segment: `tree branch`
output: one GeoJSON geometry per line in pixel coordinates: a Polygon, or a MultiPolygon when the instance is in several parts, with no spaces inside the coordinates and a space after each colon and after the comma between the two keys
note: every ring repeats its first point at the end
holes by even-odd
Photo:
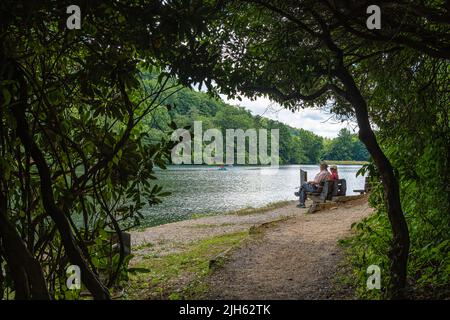
{"type": "Polygon", "coordinates": [[[51,173],[42,152],[29,134],[29,127],[26,118],[24,101],[26,101],[27,91],[26,83],[22,77],[21,84],[21,98],[16,105],[11,107],[11,112],[16,121],[16,133],[23,145],[26,151],[30,153],[37,167],[40,179],[40,187],[43,205],[46,212],[52,219],[55,223],[61,236],[62,243],[71,262],[80,267],[83,281],[88,289],[93,295],[95,299],[109,299],[110,296],[108,291],[89,267],[81,252],[79,247],[76,243],[69,223],[63,212],[57,206],[53,195],[51,173]]]}
{"type": "Polygon", "coordinates": [[[276,87],[268,87],[255,85],[251,86],[244,86],[239,88],[240,91],[255,92],[259,92],[259,93],[272,95],[277,97],[283,102],[294,100],[310,101],[314,100],[318,98],[325,93],[330,90],[334,90],[335,85],[327,84],[315,92],[311,94],[305,95],[298,92],[293,92],[289,94],[284,94],[281,90],[276,87]]]}

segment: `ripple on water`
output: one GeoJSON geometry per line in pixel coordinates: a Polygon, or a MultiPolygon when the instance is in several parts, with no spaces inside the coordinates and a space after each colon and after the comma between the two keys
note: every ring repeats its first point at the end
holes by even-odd
{"type": "MultiPolygon", "coordinates": [[[[260,207],[272,202],[288,200],[296,200],[294,193],[299,185],[299,167],[308,172],[308,179],[312,179],[319,169],[317,165],[291,165],[287,166],[281,166],[279,170],[267,169],[252,166],[238,167],[229,167],[225,170],[220,170],[216,167],[202,166],[171,166],[166,170],[157,171],[158,183],[173,194],[163,199],[163,203],[148,208],[143,211],[144,217],[143,226],[151,226],[190,218],[194,214],[219,214],[248,207],[260,207]]],[[[356,173],[361,166],[357,165],[339,165],[338,170],[341,178],[347,179],[347,194],[353,194],[352,190],[364,188],[364,177],[356,177],[356,173]]]]}

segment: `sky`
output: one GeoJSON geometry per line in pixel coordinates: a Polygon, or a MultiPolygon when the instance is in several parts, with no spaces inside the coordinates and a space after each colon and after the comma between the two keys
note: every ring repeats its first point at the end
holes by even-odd
{"type": "Polygon", "coordinates": [[[273,120],[277,120],[281,122],[296,128],[300,128],[314,132],[316,134],[324,137],[333,138],[337,136],[340,129],[345,127],[354,133],[358,133],[355,130],[356,124],[347,122],[341,123],[333,119],[330,119],[331,114],[321,110],[311,109],[303,109],[294,113],[281,107],[279,104],[273,102],[267,98],[260,97],[253,101],[246,98],[242,98],[242,102],[236,99],[227,99],[226,96],[221,95],[222,99],[229,104],[244,107],[252,112],[252,114],[266,117],[273,120]]]}

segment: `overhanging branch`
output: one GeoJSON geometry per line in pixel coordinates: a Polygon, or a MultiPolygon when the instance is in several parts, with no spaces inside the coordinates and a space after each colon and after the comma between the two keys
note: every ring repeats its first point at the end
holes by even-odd
{"type": "Polygon", "coordinates": [[[334,90],[336,86],[332,84],[328,84],[311,94],[303,94],[299,92],[294,92],[287,94],[283,93],[281,90],[274,86],[270,87],[260,86],[256,85],[250,86],[244,86],[239,88],[240,91],[253,92],[258,92],[262,94],[266,94],[274,96],[278,98],[281,102],[285,102],[295,100],[308,101],[312,101],[318,98],[330,90],[334,90]]]}

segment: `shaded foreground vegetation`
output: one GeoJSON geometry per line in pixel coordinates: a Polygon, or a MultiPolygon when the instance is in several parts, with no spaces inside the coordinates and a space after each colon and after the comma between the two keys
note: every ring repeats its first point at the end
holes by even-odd
{"type": "MultiPolygon", "coordinates": [[[[138,225],[142,207],[160,202],[167,193],[158,186],[153,173],[155,167],[165,168],[173,143],[168,138],[168,132],[197,118],[219,127],[257,125],[258,121],[272,127],[273,122],[252,117],[246,111],[226,106],[211,113],[214,103],[201,104],[196,107],[189,101],[180,112],[167,103],[180,84],[188,87],[201,84],[214,94],[220,92],[229,96],[267,96],[292,111],[307,107],[328,109],[339,120],[356,120],[359,128],[358,136],[374,161],[366,167],[374,178],[374,191],[370,199],[378,214],[355,226],[360,234],[347,243],[358,283],[362,284],[367,264],[380,264],[383,276],[383,291],[367,292],[359,286],[360,296],[369,298],[448,297],[450,253],[449,88],[449,36],[448,3],[441,1],[382,1],[383,30],[370,33],[365,26],[365,11],[370,2],[312,1],[183,1],[87,2],[82,5],[83,25],[82,30],[69,30],[65,27],[66,5],[53,1],[5,1],[0,2],[0,265],[0,297],[6,299],[78,299],[80,291],[66,288],[67,266],[80,266],[83,286],[96,299],[110,299],[110,288],[122,285],[128,278],[122,231],[138,225]],[[156,81],[149,83],[144,75],[158,74],[156,81]],[[167,111],[176,121],[158,119],[167,111]],[[115,237],[119,246],[112,246],[115,237]]],[[[361,146],[354,148],[348,143],[356,138],[343,131],[338,144],[324,142],[324,153],[320,154],[320,138],[282,125],[283,160],[287,163],[317,160],[321,157],[348,158],[348,152],[363,153],[361,146]],[[312,141],[311,152],[295,153],[312,141]]],[[[188,101],[189,93],[178,101],[188,101]]]]}
{"type": "Polygon", "coordinates": [[[443,1],[382,2],[381,7],[383,14],[383,29],[378,33],[367,30],[365,23],[365,11],[370,1],[347,2],[327,1],[272,1],[258,0],[245,2],[234,1],[225,5],[218,18],[210,24],[204,39],[209,39],[207,57],[217,56],[225,52],[220,62],[214,61],[207,68],[201,53],[192,55],[203,63],[188,67],[173,62],[177,73],[186,75],[195,70],[194,82],[216,83],[222,93],[232,96],[242,95],[249,97],[266,96],[292,110],[307,107],[329,108],[339,119],[355,119],[359,128],[358,136],[367,149],[373,161],[368,167],[377,188],[382,188],[382,194],[373,197],[372,204],[377,208],[380,222],[362,230],[363,241],[352,245],[360,258],[354,266],[361,286],[369,263],[367,256],[379,262],[385,279],[383,291],[367,295],[395,299],[420,296],[413,292],[427,286],[428,296],[447,296],[448,279],[450,223],[449,206],[449,147],[450,143],[449,116],[449,79],[448,48],[450,44],[448,13],[448,4],[443,1]]]}

